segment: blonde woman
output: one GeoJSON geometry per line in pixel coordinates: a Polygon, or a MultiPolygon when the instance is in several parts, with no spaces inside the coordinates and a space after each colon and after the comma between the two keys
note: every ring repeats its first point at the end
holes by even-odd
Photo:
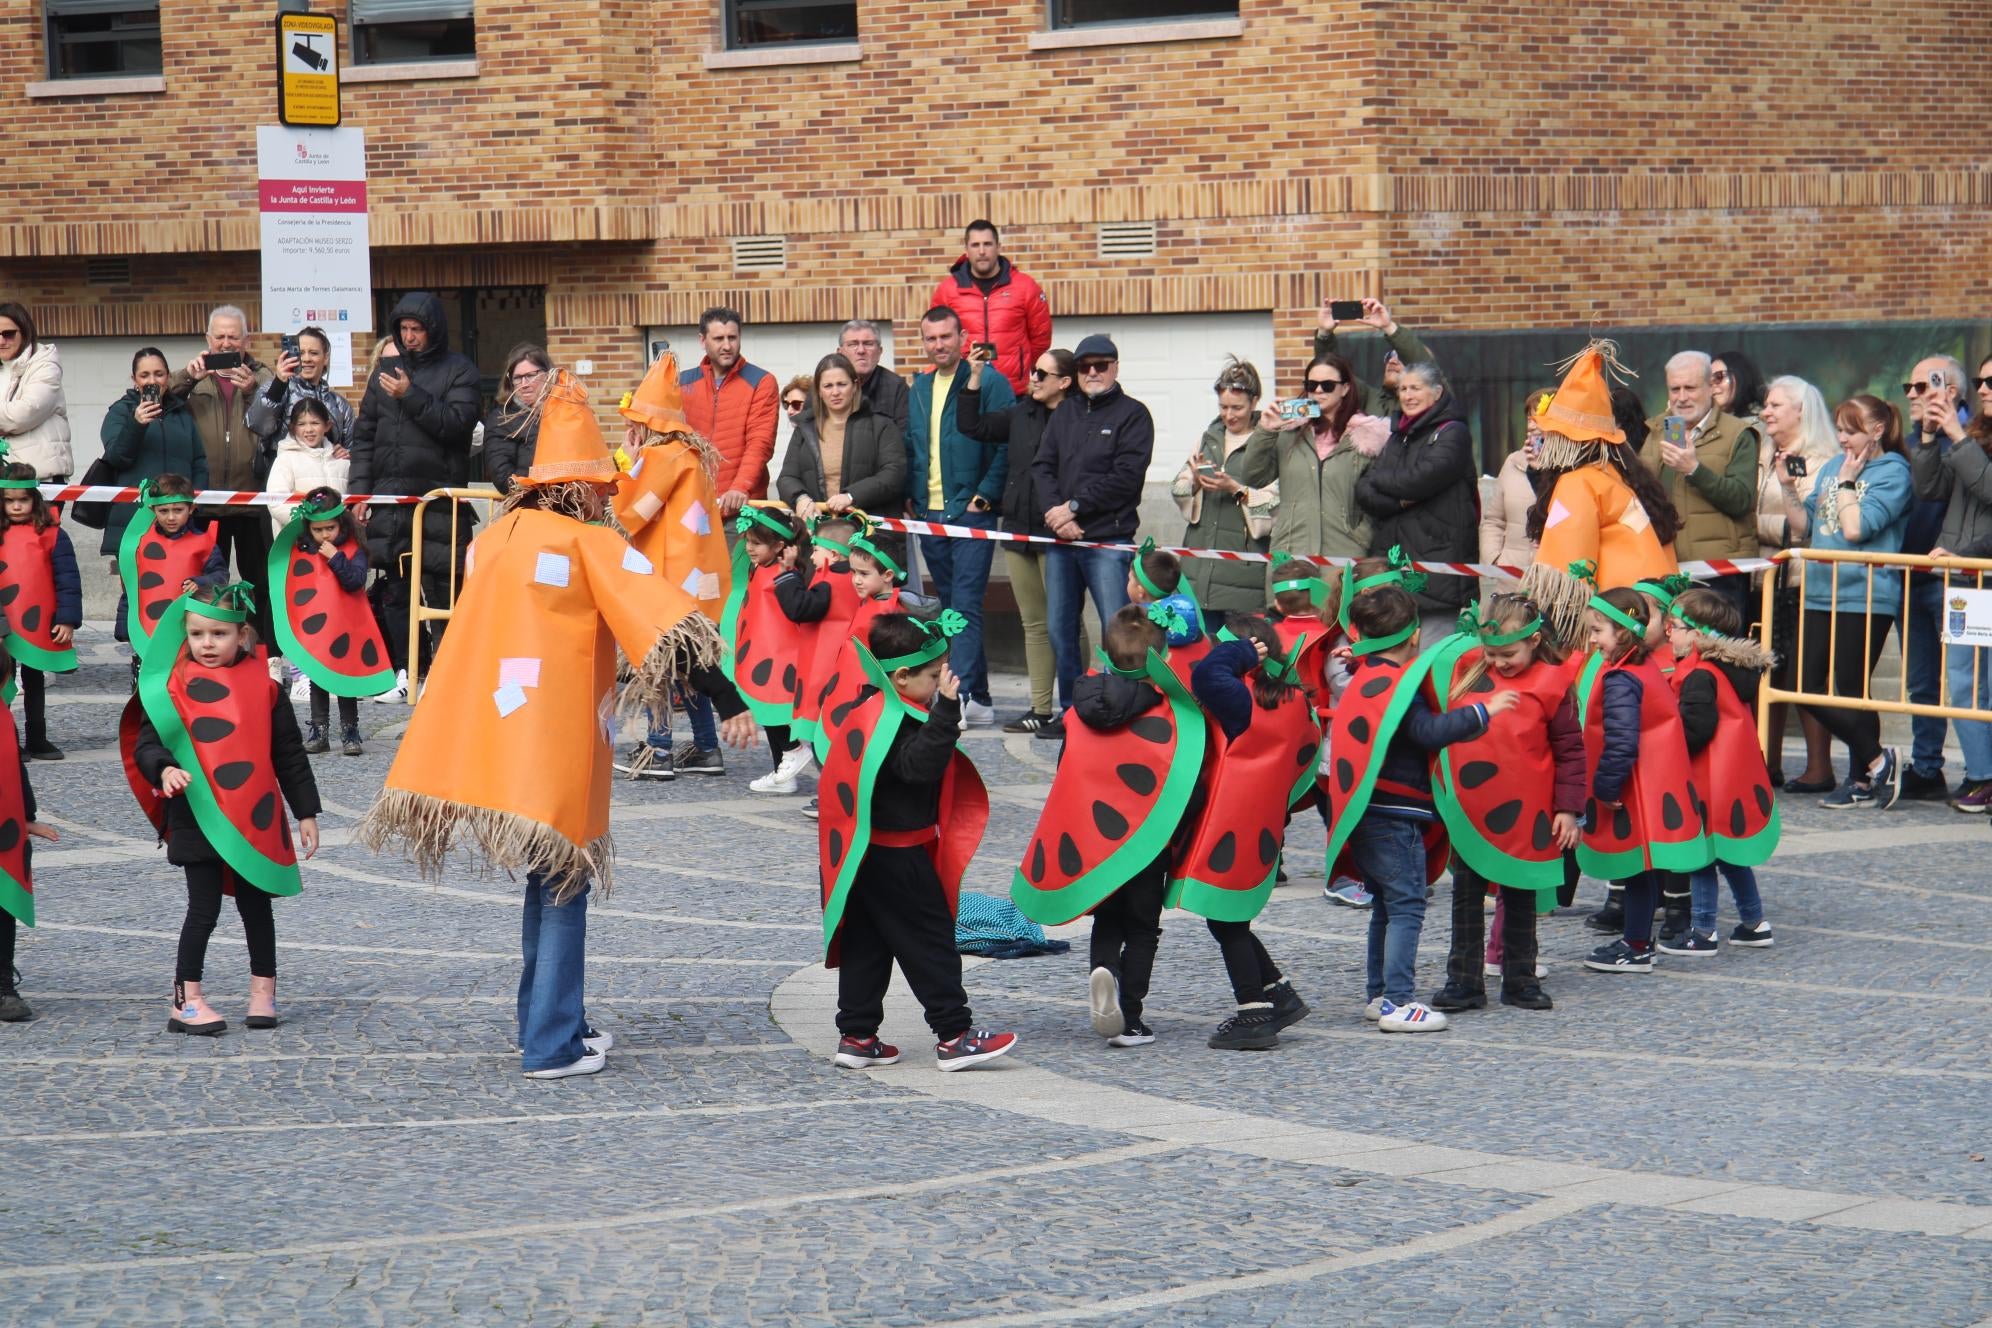
{"type": "MultiPolygon", "coordinates": [[[[1186,547],[1267,553],[1279,497],[1277,481],[1260,488],[1245,483],[1245,449],[1254,432],[1254,416],[1261,393],[1260,375],[1250,363],[1228,356],[1214,386],[1219,412],[1174,480],[1171,493],[1189,523],[1182,540],[1186,547]]],[[[1183,571],[1198,604],[1213,612],[1260,612],[1266,603],[1266,564],[1198,558],[1185,560],[1183,571]]]]}

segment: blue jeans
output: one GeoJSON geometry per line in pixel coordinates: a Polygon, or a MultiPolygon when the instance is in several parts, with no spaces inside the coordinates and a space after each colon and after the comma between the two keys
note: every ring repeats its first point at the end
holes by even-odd
{"type": "MultiPolygon", "coordinates": [[[[1946,644],[1944,648],[1950,706],[1987,710],[1992,699],[1992,651],[1966,645],[1946,644]]],[[[1957,720],[1954,726],[1963,757],[1963,778],[1974,781],[1992,779],[1992,724],[1985,721],[1957,720]]]]}
{"type": "MultiPolygon", "coordinates": [[[[930,591],[944,607],[954,609],[966,619],[965,629],[950,643],[950,665],[961,680],[964,695],[985,705],[990,702],[987,661],[983,643],[984,603],[996,545],[995,541],[958,539],[928,536],[921,539],[921,554],[933,583],[930,591]]],[[[994,529],[997,514],[966,511],[951,518],[938,509],[922,510],[919,519],[979,529],[994,529]]]]}
{"type": "Polygon", "coordinates": [[[1079,640],[1084,596],[1090,593],[1104,629],[1106,621],[1128,602],[1126,588],[1133,552],[1056,546],[1047,546],[1044,563],[1047,624],[1053,648],[1060,710],[1071,704],[1071,689],[1087,664],[1080,656],[1079,640]]]}
{"type": "Polygon", "coordinates": [[[1718,872],[1728,881],[1742,924],[1753,925],[1763,920],[1764,910],[1753,868],[1718,862],[1693,873],[1690,880],[1691,908],[1691,926],[1694,931],[1704,935],[1713,933],[1716,926],[1718,899],[1718,872]]]}
{"type": "Polygon", "coordinates": [[[563,904],[553,902],[559,881],[536,871],[528,874],[525,890],[522,935],[523,965],[518,994],[519,1039],[525,1071],[548,1069],[572,1064],[584,1055],[583,1032],[586,1026],[583,992],[588,885],[563,904]]]}
{"type": "Polygon", "coordinates": [[[1374,897],[1369,926],[1366,998],[1372,1000],[1381,995],[1395,1005],[1407,1004],[1415,998],[1415,961],[1427,904],[1427,866],[1422,821],[1370,812],[1365,814],[1350,836],[1347,848],[1358,873],[1374,897]]]}
{"type": "MultiPolygon", "coordinates": [[[[1912,578],[1907,609],[1899,623],[1900,640],[1908,653],[1906,668],[1907,695],[1912,703],[1937,705],[1941,694],[1943,647],[1940,637],[1944,591],[1941,580],[1931,577],[1912,578]]],[[[1913,738],[1911,767],[1920,774],[1931,777],[1941,774],[1947,721],[1939,717],[1915,716],[1910,720],[1913,738]]]]}

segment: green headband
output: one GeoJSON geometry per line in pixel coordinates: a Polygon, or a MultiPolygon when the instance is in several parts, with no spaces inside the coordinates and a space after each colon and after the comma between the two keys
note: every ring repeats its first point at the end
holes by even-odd
{"type": "Polygon", "coordinates": [[[779,536],[786,543],[792,543],[797,536],[794,529],[770,515],[765,508],[752,504],[741,507],[735,526],[736,532],[744,536],[757,525],[779,536]]]}
{"type": "Polygon", "coordinates": [[[928,637],[919,649],[909,654],[877,660],[881,668],[889,674],[903,668],[919,668],[940,658],[948,652],[950,640],[966,628],[967,620],[958,610],[944,609],[936,620],[908,619],[928,637]]]}
{"type": "Polygon", "coordinates": [[[1544,620],[1539,612],[1522,628],[1506,633],[1500,632],[1492,622],[1482,622],[1477,606],[1469,605],[1459,614],[1458,629],[1461,633],[1476,636],[1483,646],[1506,646],[1522,641],[1542,630],[1544,626],[1544,620]]]}
{"type": "Polygon", "coordinates": [[[850,550],[850,546],[843,542],[824,537],[812,535],[812,539],[814,546],[828,549],[834,553],[848,557],[850,550]]]}
{"type": "Polygon", "coordinates": [[[1297,661],[1309,641],[1309,634],[1301,633],[1290,650],[1284,657],[1269,654],[1261,663],[1261,669],[1276,680],[1298,684],[1297,661]]]}
{"type": "MultiPolygon", "coordinates": [[[[1279,581],[1272,583],[1272,590],[1275,595],[1288,591],[1305,590],[1316,597],[1327,590],[1329,583],[1317,572],[1310,577],[1279,581]]],[[[1312,564],[1310,558],[1300,555],[1276,551],[1270,555],[1272,564],[1276,567],[1287,563],[1302,562],[1312,564]]]]}
{"type": "Polygon", "coordinates": [[[1607,601],[1600,595],[1593,595],[1588,602],[1588,607],[1643,639],[1647,627],[1629,614],[1607,601]]]}
{"type": "Polygon", "coordinates": [[[237,582],[221,587],[213,603],[188,598],[187,611],[213,620],[240,624],[247,621],[255,611],[254,589],[248,582],[237,582]]]}
{"type": "Polygon", "coordinates": [[[1153,537],[1146,537],[1132,564],[1133,573],[1138,583],[1151,594],[1159,598],[1165,597],[1172,592],[1166,591],[1154,582],[1147,573],[1143,564],[1146,556],[1155,550],[1156,546],[1153,537]]]}
{"type": "Polygon", "coordinates": [[[1415,617],[1412,622],[1398,632],[1385,636],[1359,639],[1353,642],[1350,647],[1351,653],[1356,656],[1363,656],[1394,648],[1404,643],[1417,633],[1420,623],[1415,617]]]}
{"type": "Polygon", "coordinates": [[[872,542],[867,534],[859,534],[851,540],[847,552],[863,552],[891,573],[897,579],[902,582],[906,579],[906,572],[897,562],[887,555],[872,542]]]}
{"type": "MultiPolygon", "coordinates": [[[[1387,570],[1360,578],[1354,577],[1354,563],[1345,564],[1342,573],[1342,594],[1338,614],[1339,624],[1345,632],[1350,631],[1349,608],[1355,596],[1365,590],[1385,585],[1396,584],[1413,594],[1423,591],[1429,581],[1426,574],[1412,569],[1411,560],[1403,554],[1401,546],[1392,546],[1386,556],[1390,566],[1387,570]]],[[[1381,650],[1387,646],[1372,647],[1381,650]]]]}
{"type": "Polygon", "coordinates": [[[322,508],[313,506],[307,502],[298,505],[294,510],[294,516],[303,518],[307,522],[330,521],[338,520],[345,514],[346,508],[343,502],[337,502],[322,508]]]}
{"type": "MultiPolygon", "coordinates": [[[[0,489],[9,490],[22,490],[39,488],[39,478],[31,477],[20,480],[0,478],[0,489]]],[[[0,465],[8,461],[9,451],[7,439],[0,438],[0,465]]]]}
{"type": "Polygon", "coordinates": [[[1663,608],[1671,609],[1675,599],[1694,585],[1693,579],[1685,574],[1675,573],[1664,577],[1643,579],[1634,584],[1633,589],[1648,595],[1661,604],[1663,608]]]}
{"type": "Polygon", "coordinates": [[[1692,630],[1719,639],[1729,639],[1728,634],[1720,631],[1691,617],[1676,607],[1670,605],[1669,612],[1671,616],[1692,630]]]}
{"type": "Polygon", "coordinates": [[[1104,648],[1096,647],[1095,653],[1100,666],[1114,676],[1130,679],[1144,679],[1147,675],[1146,668],[1124,669],[1114,664],[1104,648]]]}
{"type": "Polygon", "coordinates": [[[177,504],[191,505],[194,501],[190,496],[171,494],[160,494],[154,491],[150,479],[141,481],[138,502],[149,509],[156,509],[163,506],[177,504]]]}

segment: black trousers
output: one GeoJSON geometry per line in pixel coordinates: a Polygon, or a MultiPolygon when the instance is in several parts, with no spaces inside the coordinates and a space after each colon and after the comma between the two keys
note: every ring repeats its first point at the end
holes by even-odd
{"type": "MultiPolygon", "coordinates": [[[[313,682],[310,687],[310,720],[322,728],[329,722],[331,694],[317,684],[313,682]]],[[[338,711],[342,727],[351,728],[358,726],[358,698],[342,696],[338,698],[338,711]]]]}
{"type": "Polygon", "coordinates": [[[842,1035],[865,1040],[876,1035],[882,1022],[884,999],[895,960],[922,1008],[937,1041],[947,1042],[972,1027],[972,1016],[962,981],[953,919],[946,904],[942,884],[925,848],[873,848],[866,853],[848,897],[839,931],[841,953],[837,1025],[842,1035]]]}
{"type": "MultiPolygon", "coordinates": [[[[188,906],[179,941],[175,982],[202,981],[207,944],[218,922],[222,905],[224,868],[219,862],[189,863],[184,866],[188,892],[188,906]]],[[[248,883],[237,880],[235,901],[247,942],[252,976],[275,978],[277,971],[272,896],[248,883]]]]}
{"type": "Polygon", "coordinates": [[[1485,991],[1484,962],[1486,939],[1485,898],[1490,889],[1502,891],[1502,958],[1504,983],[1533,982],[1538,953],[1535,892],[1492,884],[1455,857],[1452,866],[1452,939],[1447,964],[1447,984],[1471,991],[1485,991]]]}
{"type": "Polygon", "coordinates": [[[11,913],[0,908],[0,992],[13,991],[13,975],[17,930],[17,921],[11,913]]]}
{"type": "Polygon", "coordinates": [[[1206,925],[1219,946],[1237,1004],[1241,1006],[1270,1002],[1269,989],[1282,980],[1282,974],[1247,922],[1225,922],[1210,918],[1206,925]]]}
{"type": "MultiPolygon", "coordinates": [[[[396,560],[397,565],[387,568],[381,582],[381,607],[382,623],[392,665],[400,671],[408,668],[410,642],[409,629],[409,613],[413,589],[410,578],[399,565],[404,560],[396,560]]],[[[448,575],[424,574],[420,581],[425,604],[439,608],[450,601],[450,579],[448,575]]],[[[447,620],[433,620],[425,624],[420,657],[425,672],[440,646],[447,626],[447,620]]]]}
{"type": "Polygon", "coordinates": [[[797,745],[791,738],[789,728],[785,726],[768,726],[764,730],[772,758],[777,766],[787,753],[797,745]]]}
{"type": "Polygon", "coordinates": [[[10,668],[18,670],[24,715],[24,737],[27,748],[31,750],[44,747],[47,743],[45,704],[45,675],[43,671],[10,661],[10,668]]]}
{"type": "Polygon", "coordinates": [[[1624,927],[1624,939],[1638,948],[1649,948],[1651,944],[1654,911],[1659,903],[1662,873],[1647,871],[1617,883],[1623,889],[1624,927]]]}
{"type": "MultiPolygon", "coordinates": [[[[1893,615],[1805,610],[1803,614],[1803,639],[1799,667],[1803,691],[1855,697],[1862,695],[1895,620],[1893,615]],[[1838,624],[1837,640],[1832,637],[1835,619],[1838,624]]],[[[1879,713],[1833,707],[1807,706],[1803,708],[1850,749],[1850,775],[1861,779],[1881,754],[1879,713]]]]}
{"type": "Polygon", "coordinates": [[[1094,910],[1090,947],[1090,967],[1107,967],[1118,975],[1122,1013],[1130,1021],[1139,1020],[1149,988],[1161,933],[1160,923],[1166,886],[1166,857],[1160,857],[1114,892],[1094,910]]]}
{"type": "Polygon", "coordinates": [[[233,556],[237,578],[254,587],[255,609],[251,620],[260,640],[276,652],[266,591],[267,562],[273,539],[268,509],[259,505],[215,520],[216,546],[225,559],[233,556]]]}

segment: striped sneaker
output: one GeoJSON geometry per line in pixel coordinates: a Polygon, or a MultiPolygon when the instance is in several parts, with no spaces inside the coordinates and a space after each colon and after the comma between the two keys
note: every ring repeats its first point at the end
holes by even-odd
{"type": "Polygon", "coordinates": [[[1448,1025],[1447,1016],[1415,1001],[1399,1006],[1385,999],[1381,1005],[1378,1026],[1380,1031],[1388,1033],[1410,1033],[1443,1031],[1448,1025]]]}

